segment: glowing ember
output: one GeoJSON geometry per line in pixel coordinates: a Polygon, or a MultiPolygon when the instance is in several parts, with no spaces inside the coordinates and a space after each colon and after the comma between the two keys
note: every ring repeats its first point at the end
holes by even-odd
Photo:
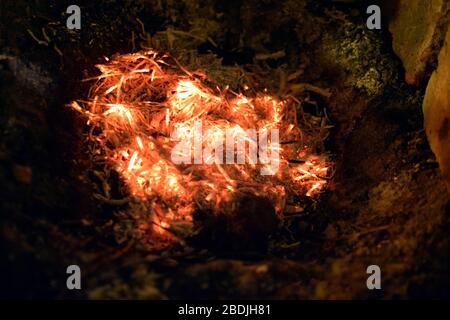
{"type": "Polygon", "coordinates": [[[217,88],[213,90],[205,85],[205,80],[200,80],[176,63],[169,64],[172,58],[151,51],[143,53],[125,55],[114,58],[105,65],[98,65],[101,73],[91,91],[88,101],[73,102],[71,106],[88,118],[88,125],[92,128],[90,136],[97,159],[106,163],[118,172],[126,184],[132,197],[139,200],[138,210],[148,210],[155,233],[163,234],[175,224],[184,221],[190,223],[195,210],[203,210],[212,214],[229,213],[236,207],[234,203],[241,195],[251,195],[269,198],[278,214],[283,214],[287,198],[298,196],[314,197],[325,187],[328,167],[323,157],[311,154],[305,143],[304,134],[297,125],[296,103],[288,99],[281,101],[267,94],[257,94],[250,97],[217,88]],[[261,170],[271,165],[276,168],[273,175],[261,174],[261,170]],[[266,155],[257,143],[266,138],[266,155]],[[279,144],[269,132],[279,129],[279,144]],[[202,140],[194,135],[200,133],[202,140]],[[184,161],[174,162],[174,158],[184,161]],[[226,140],[227,148],[223,148],[226,140]]]}

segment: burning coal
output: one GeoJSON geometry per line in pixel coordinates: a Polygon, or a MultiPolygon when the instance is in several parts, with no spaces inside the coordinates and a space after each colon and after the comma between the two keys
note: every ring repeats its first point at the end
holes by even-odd
{"type": "MultiPolygon", "coordinates": [[[[173,58],[151,51],[147,52],[117,56],[106,64],[97,66],[102,74],[97,77],[87,100],[72,103],[71,107],[85,116],[90,129],[88,137],[92,149],[93,161],[104,164],[118,172],[127,186],[130,197],[130,210],[148,212],[148,230],[153,230],[152,237],[167,235],[166,231],[184,224],[191,224],[196,210],[217,214],[231,214],[236,208],[238,199],[250,196],[267,198],[280,216],[285,213],[286,205],[294,197],[316,197],[326,184],[329,167],[324,157],[313,154],[308,145],[308,135],[300,128],[297,120],[298,104],[293,98],[279,99],[264,93],[246,95],[215,85],[204,75],[188,71],[173,58]]],[[[102,199],[111,200],[107,187],[102,199]]]]}

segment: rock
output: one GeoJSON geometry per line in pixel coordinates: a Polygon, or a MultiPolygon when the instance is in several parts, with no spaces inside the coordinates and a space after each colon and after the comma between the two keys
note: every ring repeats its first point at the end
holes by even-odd
{"type": "Polygon", "coordinates": [[[427,88],[424,100],[423,108],[425,121],[425,128],[428,139],[432,149],[440,165],[440,168],[446,182],[447,186],[450,192],[450,27],[445,40],[444,46],[441,51],[438,58],[439,64],[437,69],[432,75],[427,88]]]}
{"type": "Polygon", "coordinates": [[[196,213],[195,218],[196,222],[200,227],[198,232],[189,240],[196,246],[201,246],[220,251],[245,252],[267,252],[269,236],[276,231],[280,221],[271,202],[267,198],[249,195],[243,195],[235,199],[236,203],[236,207],[232,214],[223,214],[215,215],[210,212],[205,213],[203,212],[196,213]]]}
{"type": "MultiPolygon", "coordinates": [[[[325,28],[322,32],[321,42],[313,63],[316,65],[325,67],[327,73],[334,69],[332,78],[336,80],[339,84],[355,88],[371,97],[379,96],[396,85],[399,78],[399,64],[393,56],[391,50],[387,50],[382,37],[380,33],[367,30],[366,24],[349,21],[342,22],[336,19],[332,22],[330,26],[325,28]]],[[[343,13],[337,10],[333,13],[338,16],[343,13]]]]}
{"type": "Polygon", "coordinates": [[[428,66],[432,63],[441,45],[442,40],[445,36],[446,25],[449,19],[448,15],[450,8],[450,0],[399,0],[393,1],[389,0],[386,4],[392,8],[391,18],[389,25],[389,29],[392,34],[394,51],[400,58],[405,69],[405,80],[412,85],[417,85],[421,83],[426,76],[428,66]]]}

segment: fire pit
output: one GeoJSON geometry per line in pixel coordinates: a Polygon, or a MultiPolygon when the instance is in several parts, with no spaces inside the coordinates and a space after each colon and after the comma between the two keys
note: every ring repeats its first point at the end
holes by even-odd
{"type": "MultiPolygon", "coordinates": [[[[314,154],[323,126],[314,128],[310,123],[307,131],[301,129],[298,119],[301,103],[292,96],[278,99],[266,93],[251,93],[249,87],[245,88],[249,95],[233,92],[224,85],[209,83],[206,75],[187,70],[171,57],[149,51],[115,57],[107,64],[98,66],[101,72],[92,88],[88,101],[72,102],[71,107],[86,116],[89,129],[88,137],[92,158],[100,168],[95,173],[102,182],[102,194],[96,194],[96,198],[107,203],[115,204],[129,202],[129,214],[138,218],[136,228],[154,231],[146,238],[154,244],[170,236],[189,233],[194,213],[199,211],[214,215],[234,215],[241,199],[266,198],[280,218],[288,213],[285,206],[296,204],[293,197],[300,199],[305,197],[316,198],[326,184],[329,165],[324,156],[314,154]],[[127,188],[128,198],[111,199],[110,187],[107,181],[109,170],[117,171],[127,188]]],[[[249,214],[243,210],[242,215],[249,214]]]]}

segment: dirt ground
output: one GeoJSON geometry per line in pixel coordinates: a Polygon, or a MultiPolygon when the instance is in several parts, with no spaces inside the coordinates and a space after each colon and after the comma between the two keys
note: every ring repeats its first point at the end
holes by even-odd
{"type": "Polygon", "coordinates": [[[7,1],[0,3],[0,129],[0,202],[1,220],[0,279],[1,297],[44,298],[129,298],[149,299],[200,298],[328,299],[401,298],[448,298],[450,283],[450,199],[439,174],[439,168],[428,146],[422,123],[423,88],[408,87],[404,82],[401,64],[393,53],[388,31],[370,32],[365,28],[364,9],[352,4],[333,4],[329,1],[275,0],[218,1],[214,4],[200,0],[168,1],[124,1],[78,2],[82,10],[82,29],[70,31],[65,26],[65,4],[52,4],[46,1],[7,1]],[[149,251],[131,236],[120,238],[128,222],[118,216],[116,206],[100,203],[92,197],[94,187],[89,175],[90,165],[84,141],[85,126],[83,121],[64,105],[87,94],[88,85],[80,80],[96,74],[94,65],[104,61],[104,56],[141,50],[147,46],[170,52],[191,68],[202,68],[218,81],[237,86],[235,72],[243,69],[252,75],[252,85],[267,88],[275,94],[289,94],[313,101],[304,112],[314,114],[315,107],[326,111],[334,127],[325,144],[335,163],[335,173],[320,201],[279,227],[268,244],[267,250],[216,250],[199,241],[157,252],[149,251]],[[83,290],[75,292],[66,290],[66,266],[77,263],[83,271],[83,290]],[[377,264],[382,269],[382,290],[368,291],[366,267],[377,264]],[[298,88],[304,83],[331,90],[329,99],[298,88]]]}

